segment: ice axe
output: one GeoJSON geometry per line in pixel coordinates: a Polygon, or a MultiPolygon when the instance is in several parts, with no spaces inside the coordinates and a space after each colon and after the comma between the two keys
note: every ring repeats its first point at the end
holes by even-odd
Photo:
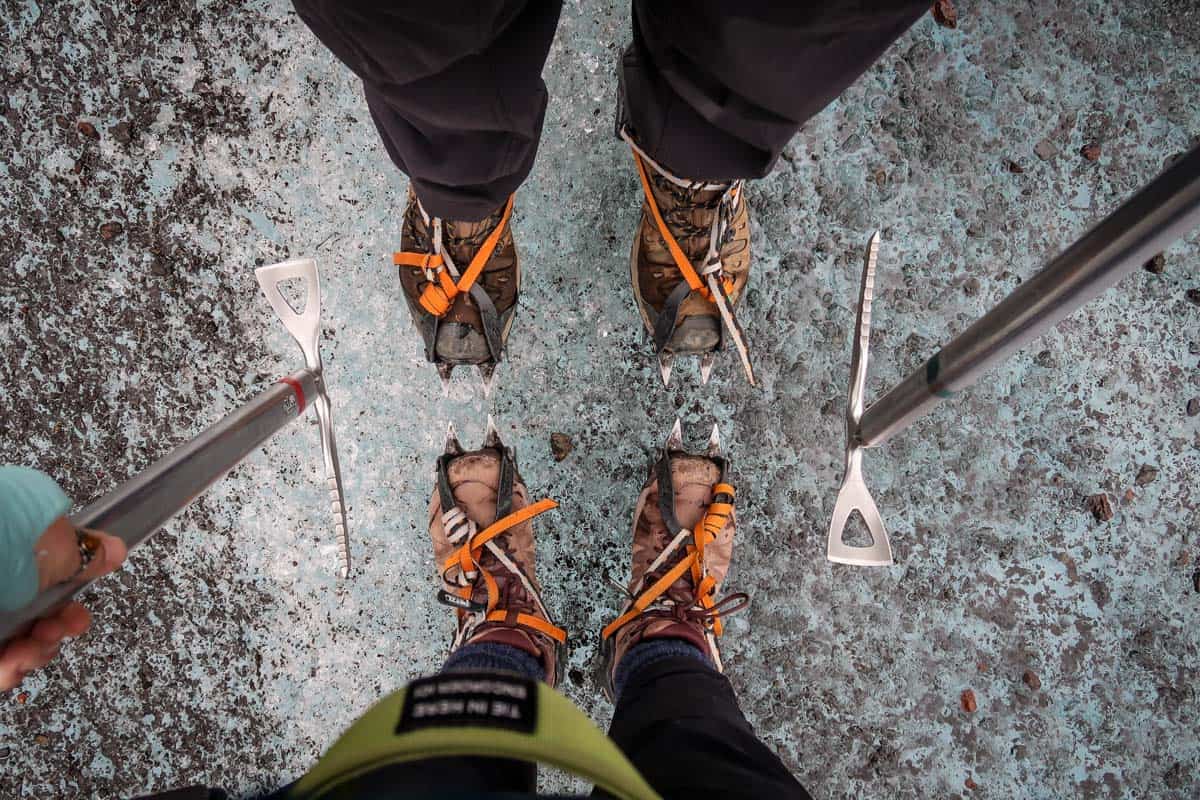
{"type": "Polygon", "coordinates": [[[1055,258],[1037,274],[1020,284],[1012,293],[864,411],[867,354],[879,237],[872,237],[863,274],[857,328],[853,346],[851,387],[847,417],[846,474],[834,510],[828,535],[827,556],[830,561],[862,566],[892,564],[891,548],[885,528],[864,481],[861,468],[862,449],[879,446],[950,397],[973,384],[983,374],[1142,265],[1200,223],[1200,146],[1196,146],[1055,258]],[[874,541],[866,547],[848,545],[843,538],[846,523],[855,509],[861,512],[874,541]]]}
{"type": "MultiPolygon", "coordinates": [[[[315,407],[320,425],[325,471],[340,550],[342,578],[350,576],[350,562],[346,514],[329,403],[325,388],[319,351],[320,294],[318,272],[313,259],[299,259],[256,269],[256,276],[269,302],[303,351],[306,367],[283,378],[186,443],[180,445],[139,474],[131,478],[69,518],[76,528],[102,530],[120,538],[131,550],[152,536],[160,527],[292,420],[302,416],[309,405],[315,407]],[[300,278],[306,285],[306,303],[302,312],[297,312],[278,290],[281,283],[300,278]]],[[[22,632],[37,619],[69,600],[88,584],[74,581],[47,588],[24,608],[0,616],[0,645],[22,632]]]]}

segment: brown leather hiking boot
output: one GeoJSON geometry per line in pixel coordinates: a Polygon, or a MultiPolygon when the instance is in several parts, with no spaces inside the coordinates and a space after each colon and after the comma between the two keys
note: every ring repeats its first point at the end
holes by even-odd
{"type": "Polygon", "coordinates": [[[720,455],[719,437],[715,426],[706,456],[683,452],[681,426],[677,420],[660,459],[653,468],[637,502],[634,514],[631,578],[627,588],[628,599],[619,616],[602,630],[603,686],[612,700],[616,667],[631,647],[645,640],[670,638],[688,641],[707,654],[719,671],[723,668],[716,639],[723,631],[722,617],[744,609],[750,600],[743,592],[715,599],[730,565],[736,522],[733,506],[734,488],[725,482],[726,462],[720,455]]]}
{"type": "Polygon", "coordinates": [[[464,453],[451,426],[444,453],[437,462],[437,485],[431,501],[429,526],[440,582],[439,601],[457,609],[457,630],[450,652],[467,643],[498,642],[522,649],[543,661],[547,684],[558,685],[562,669],[561,650],[567,634],[553,623],[541,597],[541,589],[534,575],[535,549],[531,518],[558,505],[550,499],[530,504],[526,488],[517,470],[513,450],[504,447],[489,418],[488,432],[483,449],[464,453]]]}
{"type": "Polygon", "coordinates": [[[751,262],[749,214],[742,180],[718,183],[680,179],[653,161],[623,132],[633,151],[644,195],[642,214],[630,256],[631,283],[645,327],[653,339],[664,382],[668,386],[675,355],[700,355],[702,380],[707,384],[716,352],[721,347],[725,333],[732,337],[752,385],[755,381],[749,360],[749,347],[733,312],[744,292],[749,277],[751,262]]]}
{"type": "Polygon", "coordinates": [[[394,254],[402,289],[415,325],[423,338],[427,360],[437,365],[445,389],[455,365],[477,365],[484,380],[485,393],[490,394],[492,374],[502,356],[518,301],[520,278],[519,260],[511,232],[512,199],[481,222],[461,222],[429,217],[410,188],[401,233],[401,252],[394,254]]]}

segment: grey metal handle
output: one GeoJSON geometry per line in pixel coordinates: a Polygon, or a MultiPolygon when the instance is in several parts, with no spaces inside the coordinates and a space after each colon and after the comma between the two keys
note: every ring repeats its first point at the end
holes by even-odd
{"type": "MultiPolygon", "coordinates": [[[[298,385],[305,396],[318,393],[319,373],[304,368],[264,391],[205,430],[193,439],[179,446],[144,470],[69,518],[76,527],[100,530],[120,538],[131,550],[147,539],[171,518],[279,430],[302,413],[294,387],[298,385]]],[[[84,589],[89,583],[76,581],[52,587],[40,593],[31,604],[17,611],[0,615],[0,643],[4,642],[84,589]]]]}
{"type": "Polygon", "coordinates": [[[932,410],[946,398],[973,384],[983,373],[1078,309],[1200,224],[1200,149],[1197,145],[1080,238],[1035,275],[1018,286],[1004,300],[953,339],[923,365],[872,404],[864,414],[856,437],[865,448],[879,446],[932,410]]]}

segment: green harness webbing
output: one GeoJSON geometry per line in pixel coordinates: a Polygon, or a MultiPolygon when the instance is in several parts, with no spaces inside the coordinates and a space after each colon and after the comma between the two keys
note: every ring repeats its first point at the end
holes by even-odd
{"type": "MultiPolygon", "coordinates": [[[[497,680],[496,675],[454,673],[420,680],[379,701],[347,730],[316,764],[289,792],[290,800],[317,800],[342,784],[386,765],[439,757],[478,756],[509,758],[556,767],[581,777],[622,800],[661,800],[614,743],[568,700],[543,683],[499,676],[502,687],[514,692],[525,686],[530,696],[522,709],[511,706],[514,717],[526,712],[530,718],[515,725],[493,719],[482,725],[460,717],[446,723],[436,717],[446,709],[436,705],[438,686],[449,686],[454,680],[484,682],[497,680]],[[408,696],[415,689],[429,699],[425,705],[408,696]]],[[[500,694],[475,695],[476,702],[498,702],[502,713],[511,710],[500,694]]],[[[455,695],[449,702],[461,703],[461,695],[455,695]]]]}

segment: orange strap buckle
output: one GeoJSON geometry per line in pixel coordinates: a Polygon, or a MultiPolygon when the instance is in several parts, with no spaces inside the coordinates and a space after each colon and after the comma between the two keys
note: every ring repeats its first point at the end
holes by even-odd
{"type": "Polygon", "coordinates": [[[486,239],[466,270],[459,278],[457,282],[448,274],[443,256],[439,254],[408,252],[403,251],[394,253],[393,258],[394,265],[419,269],[426,271],[434,270],[438,280],[427,283],[418,300],[422,308],[435,317],[442,318],[449,312],[454,300],[460,293],[468,292],[478,278],[487,262],[491,257],[510,219],[515,196],[510,195],[500,221],[486,239]]]}

